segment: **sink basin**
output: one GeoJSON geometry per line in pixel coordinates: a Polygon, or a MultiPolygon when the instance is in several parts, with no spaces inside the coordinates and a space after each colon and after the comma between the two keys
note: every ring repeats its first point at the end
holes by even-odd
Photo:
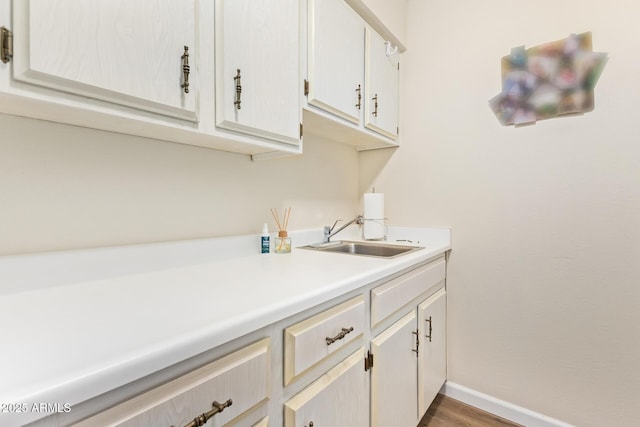
{"type": "Polygon", "coordinates": [[[369,256],[387,258],[392,258],[418,250],[423,249],[423,247],[413,246],[396,245],[383,243],[344,241],[332,242],[326,244],[319,244],[303,246],[300,248],[315,250],[324,252],[341,253],[356,255],[369,256]]]}

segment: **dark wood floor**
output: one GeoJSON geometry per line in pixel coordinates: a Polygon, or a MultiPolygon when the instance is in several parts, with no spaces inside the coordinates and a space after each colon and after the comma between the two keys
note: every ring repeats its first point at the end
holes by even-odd
{"type": "Polygon", "coordinates": [[[501,418],[440,394],[438,394],[436,398],[421,421],[418,427],[522,427],[522,426],[501,418]]]}

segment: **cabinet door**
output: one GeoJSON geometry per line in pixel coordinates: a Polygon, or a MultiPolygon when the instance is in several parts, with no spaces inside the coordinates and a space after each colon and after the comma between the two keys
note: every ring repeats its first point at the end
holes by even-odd
{"type": "Polygon", "coordinates": [[[219,127],[291,144],[299,144],[300,138],[299,19],[299,2],[295,0],[216,0],[216,44],[215,48],[216,62],[216,122],[219,127]]]}
{"type": "Polygon", "coordinates": [[[420,347],[418,371],[419,391],[418,389],[419,415],[423,416],[446,380],[446,295],[445,290],[441,289],[418,306],[418,327],[420,334],[420,347]]]}
{"type": "Polygon", "coordinates": [[[182,119],[196,121],[197,70],[195,46],[195,0],[155,0],[151,1],[105,0],[82,1],[78,0],[14,0],[14,35],[15,49],[13,75],[16,80],[182,119]],[[184,88],[184,47],[188,47],[189,81],[188,94],[184,88]]]}
{"type": "Polygon", "coordinates": [[[364,86],[364,21],[342,0],[309,0],[308,41],[308,79],[309,83],[308,100],[310,104],[357,124],[361,122],[361,108],[363,104],[364,86]]]}
{"type": "Polygon", "coordinates": [[[369,427],[368,412],[368,389],[367,374],[364,370],[364,348],[361,348],[291,399],[285,403],[285,414],[284,427],[321,427],[325,426],[336,427],[369,427]]]}
{"type": "Polygon", "coordinates": [[[371,374],[371,427],[414,427],[419,423],[417,405],[417,366],[416,337],[414,333],[416,328],[416,315],[414,309],[371,341],[371,349],[374,359],[371,374]]]}
{"type": "Polygon", "coordinates": [[[383,135],[395,139],[397,138],[398,122],[399,74],[399,55],[387,55],[387,48],[384,38],[368,27],[366,33],[366,75],[365,86],[366,90],[365,107],[365,126],[370,129],[383,135]]]}

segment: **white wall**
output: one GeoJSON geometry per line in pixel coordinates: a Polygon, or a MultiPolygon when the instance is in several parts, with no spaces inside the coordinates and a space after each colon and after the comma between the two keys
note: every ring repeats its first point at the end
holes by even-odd
{"type": "Polygon", "coordinates": [[[227,235],[260,233],[263,222],[269,222],[272,231],[277,230],[268,208],[292,207],[289,229],[316,227],[332,223],[335,219],[355,216],[358,210],[358,154],[352,147],[305,137],[305,154],[299,157],[253,162],[247,156],[4,115],[0,116],[0,255],[227,235]]]}
{"type": "Polygon", "coordinates": [[[406,28],[407,8],[408,0],[395,0],[391,1],[387,0],[361,0],[379,20],[380,19],[390,32],[398,38],[403,44],[406,43],[406,28]]]}
{"type": "Polygon", "coordinates": [[[640,32],[636,30],[640,6],[629,0],[612,3],[576,0],[524,2],[456,0],[408,0],[407,51],[403,58],[402,148],[360,154],[360,161],[351,147],[306,138],[303,157],[251,163],[246,156],[0,115],[0,255],[39,251],[259,232],[270,207],[293,206],[291,229],[320,226],[359,211],[358,197],[372,185],[386,195],[386,214],[394,225],[452,225],[454,248],[449,269],[449,378],[457,383],[579,426],[639,426],[637,401],[640,391],[640,134],[637,112],[640,102],[640,32]],[[581,117],[548,120],[526,128],[500,127],[486,102],[500,91],[500,58],[516,45],[532,46],[583,31],[593,31],[594,50],[608,52],[610,60],[596,88],[596,110],[581,117]]]}
{"type": "Polygon", "coordinates": [[[402,146],[393,157],[377,152],[362,154],[362,175],[386,195],[386,213],[393,223],[408,225],[449,225],[453,227],[453,249],[448,275],[449,307],[448,377],[457,383],[578,426],[640,426],[640,197],[640,58],[639,3],[629,0],[610,2],[576,0],[523,2],[459,0],[451,1],[409,0],[407,47],[403,62],[402,146]],[[500,59],[518,45],[532,46],[592,30],[594,51],[608,52],[610,59],[595,90],[595,110],[583,116],[552,119],[524,128],[502,127],[488,107],[488,100],[501,91],[500,59]],[[374,168],[385,167],[379,176],[374,168]]]}

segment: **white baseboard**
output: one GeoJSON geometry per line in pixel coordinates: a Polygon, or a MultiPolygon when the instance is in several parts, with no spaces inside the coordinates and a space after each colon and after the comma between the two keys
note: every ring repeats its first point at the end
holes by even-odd
{"type": "Polygon", "coordinates": [[[440,392],[447,396],[482,410],[506,419],[515,423],[523,425],[527,427],[574,427],[573,425],[560,421],[544,415],[485,394],[457,384],[447,381],[440,392]]]}

